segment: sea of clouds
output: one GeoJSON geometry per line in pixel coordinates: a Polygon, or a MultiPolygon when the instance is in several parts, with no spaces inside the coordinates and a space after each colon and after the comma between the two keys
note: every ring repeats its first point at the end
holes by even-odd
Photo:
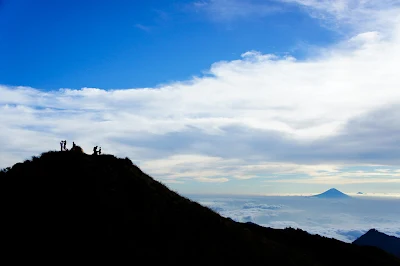
{"type": "Polygon", "coordinates": [[[205,206],[209,207],[224,217],[228,217],[240,222],[252,222],[266,227],[279,228],[293,227],[302,229],[310,233],[333,238],[350,243],[370,229],[374,228],[389,235],[400,237],[400,198],[378,197],[354,197],[343,199],[325,199],[301,196],[226,196],[204,195],[190,195],[189,198],[196,201],[205,206]]]}

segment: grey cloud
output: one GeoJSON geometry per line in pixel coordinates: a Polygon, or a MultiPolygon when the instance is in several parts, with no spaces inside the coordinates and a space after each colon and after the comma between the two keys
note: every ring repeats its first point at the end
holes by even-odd
{"type": "MultiPolygon", "coordinates": [[[[314,143],[309,148],[310,151],[316,151],[315,157],[319,156],[323,159],[338,162],[369,163],[378,163],[396,165],[400,164],[400,136],[398,133],[400,129],[400,117],[399,113],[400,109],[400,105],[392,105],[366,114],[362,116],[350,120],[343,129],[340,134],[314,143]]],[[[311,159],[312,153],[308,153],[307,159],[311,159]]]]}
{"type": "Polygon", "coordinates": [[[232,126],[220,127],[223,133],[214,135],[208,134],[201,130],[193,128],[178,132],[173,132],[161,135],[146,133],[139,135],[119,138],[115,138],[116,141],[141,147],[153,148],[160,152],[160,158],[173,154],[196,153],[225,158],[244,158],[247,163],[266,161],[301,163],[309,164],[316,163],[334,163],[357,164],[376,163],[394,165],[399,165],[400,161],[400,122],[400,106],[395,105],[372,112],[351,120],[344,126],[338,135],[314,141],[301,141],[293,139],[281,133],[268,130],[259,130],[241,126],[232,126]]]}

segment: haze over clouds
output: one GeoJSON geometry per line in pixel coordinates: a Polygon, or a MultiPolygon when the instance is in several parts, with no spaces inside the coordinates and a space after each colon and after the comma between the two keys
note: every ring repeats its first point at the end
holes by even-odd
{"type": "Polygon", "coordinates": [[[351,242],[372,228],[376,229],[389,235],[400,237],[400,229],[398,225],[400,214],[399,199],[387,198],[356,197],[345,199],[324,199],[305,197],[255,197],[247,196],[249,197],[209,196],[196,196],[192,195],[190,197],[209,207],[220,214],[225,217],[229,217],[236,221],[243,222],[251,222],[259,224],[263,226],[282,229],[288,227],[299,228],[312,234],[316,234],[341,240],[347,242],[351,242]]]}
{"type": "MultiPolygon", "coordinates": [[[[267,5],[260,1],[231,1],[214,0],[194,2],[192,6],[197,12],[204,12],[213,24],[253,16],[264,17],[281,12],[292,12],[299,9],[324,25],[327,31],[339,31],[342,38],[328,45],[310,48],[305,58],[297,58],[292,55],[265,54],[255,50],[245,51],[234,60],[222,60],[214,63],[206,71],[186,80],[170,82],[153,87],[121,89],[84,88],[80,89],[56,88],[49,91],[23,86],[0,85],[0,147],[0,167],[6,167],[46,150],[57,149],[60,139],[74,141],[90,153],[93,146],[100,145],[106,153],[129,157],[146,172],[177,190],[187,192],[215,192],[239,194],[298,193],[317,192],[333,186],[347,192],[400,193],[400,114],[400,77],[398,73],[400,58],[400,0],[387,1],[359,0],[349,1],[277,0],[267,5]]],[[[367,230],[356,220],[356,226],[347,230],[367,230]]],[[[281,210],[268,210],[272,216],[281,210]]]]}

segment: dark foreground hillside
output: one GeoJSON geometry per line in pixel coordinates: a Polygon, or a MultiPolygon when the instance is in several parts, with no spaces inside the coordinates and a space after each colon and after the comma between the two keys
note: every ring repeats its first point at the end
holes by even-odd
{"type": "Polygon", "coordinates": [[[117,263],[122,260],[133,265],[151,265],[155,262],[159,265],[343,265],[347,264],[360,265],[400,265],[399,259],[377,248],[371,247],[361,247],[326,238],[311,235],[303,231],[291,229],[279,230],[261,227],[251,223],[243,224],[222,217],[209,209],[178,195],[144,173],[128,159],[120,159],[110,155],[95,156],[71,152],[48,152],[37,158],[14,165],[10,170],[0,173],[2,204],[1,226],[2,258],[12,258],[13,262],[24,261],[57,264],[67,261],[75,263],[86,262],[94,263],[105,262],[117,263]]]}

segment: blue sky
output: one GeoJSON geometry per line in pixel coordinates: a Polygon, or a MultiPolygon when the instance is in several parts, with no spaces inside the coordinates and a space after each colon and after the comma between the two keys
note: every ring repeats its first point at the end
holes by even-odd
{"type": "Polygon", "coordinates": [[[60,88],[70,88],[95,87],[106,89],[145,87],[154,87],[161,83],[187,79],[194,75],[199,75],[213,63],[222,60],[236,60],[244,51],[256,50],[265,53],[285,54],[291,52],[300,55],[304,53],[300,47],[305,44],[328,44],[337,37],[335,32],[327,31],[305,13],[300,11],[293,5],[280,5],[270,0],[271,7],[279,11],[268,11],[268,18],[262,13],[243,17],[234,10],[221,17],[204,7],[191,1],[75,1],[68,0],[51,1],[15,0],[17,1],[4,1],[0,21],[0,34],[2,41],[0,45],[0,57],[2,64],[2,73],[0,82],[4,84],[29,86],[45,90],[56,90],[60,88]]]}
{"type": "Polygon", "coordinates": [[[54,1],[2,0],[0,4],[0,122],[3,128],[0,133],[0,167],[6,167],[44,151],[58,149],[59,140],[75,141],[89,153],[95,145],[102,146],[104,152],[130,158],[146,172],[179,192],[186,193],[266,194],[287,194],[316,193],[335,187],[345,192],[387,193],[400,194],[399,106],[400,98],[398,70],[400,59],[400,0],[378,2],[371,0],[269,0],[127,1],[54,1]]]}

